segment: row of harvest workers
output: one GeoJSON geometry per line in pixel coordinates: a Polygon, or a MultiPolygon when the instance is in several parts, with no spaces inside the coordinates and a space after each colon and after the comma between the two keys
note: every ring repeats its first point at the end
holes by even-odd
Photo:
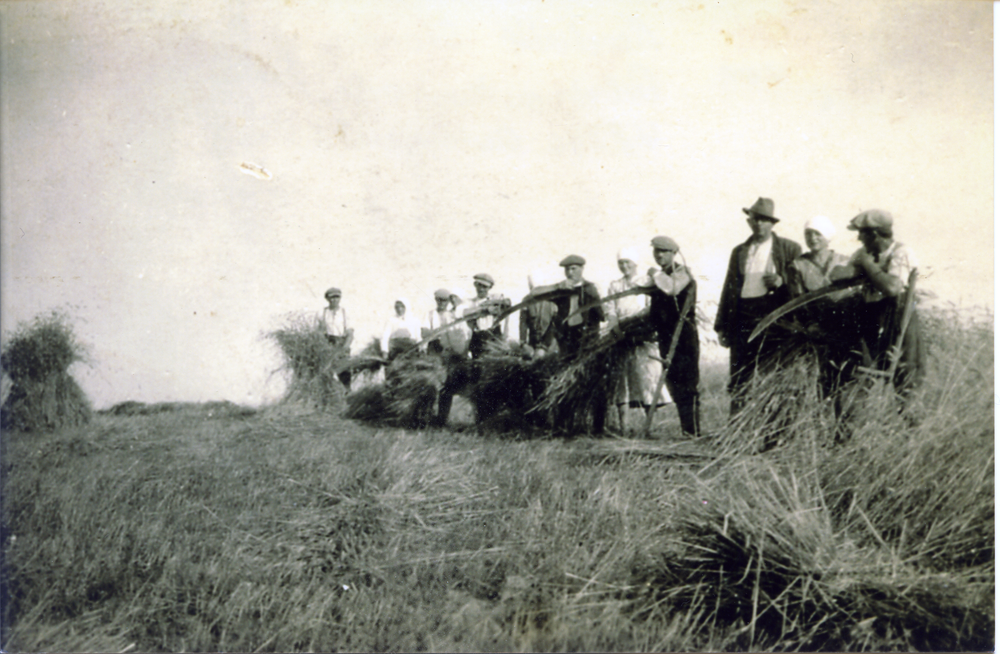
{"type": "MultiPolygon", "coordinates": [[[[530,293],[518,304],[494,290],[495,281],[488,272],[473,275],[474,294],[465,299],[443,287],[434,293],[435,309],[418,316],[404,298],[397,299],[378,342],[388,360],[418,345],[428,353],[448,358],[476,359],[490,352],[491,343],[515,341],[532,357],[560,356],[570,360],[600,335],[637,316],[646,316],[656,335],[633,349],[612,397],[593,401],[594,431],[602,431],[608,402],[616,405],[623,426],[627,409],[668,403],[659,381],[666,363],[665,388],[676,406],[683,431],[696,436],[700,431],[699,348],[696,273],[678,259],[682,246],[669,236],[657,235],[648,243],[655,266],[640,272],[641,249],[627,246],[618,252],[617,263],[622,276],[611,283],[604,295],[585,276],[586,258],[574,253],[559,261],[565,278],[556,284],[534,285],[529,275],[530,293]],[[509,333],[511,306],[520,311],[518,334],[509,333]]],[[[780,360],[788,323],[776,323],[752,341],[753,330],[768,316],[793,299],[835,285],[841,288],[796,313],[796,321],[823,349],[823,392],[832,393],[859,368],[891,372],[898,389],[912,388],[921,378],[923,352],[916,313],[903,302],[917,265],[912,250],[894,239],[892,215],[882,210],[865,211],[846,222],[846,228],[857,232],[861,247],[848,257],[829,248],[837,226],[821,215],[806,222],[803,232],[806,251],[796,242],[772,233],[778,221],[773,200],[763,197],[742,210],[751,234],[731,251],[714,326],[720,345],[729,349],[731,412],[739,412],[745,401],[745,389],[761,365],[780,360]]],[[[349,351],[353,335],[338,287],[326,292],[327,305],[318,316],[319,326],[335,346],[349,351]]],[[[348,374],[340,379],[349,388],[348,374]]]]}

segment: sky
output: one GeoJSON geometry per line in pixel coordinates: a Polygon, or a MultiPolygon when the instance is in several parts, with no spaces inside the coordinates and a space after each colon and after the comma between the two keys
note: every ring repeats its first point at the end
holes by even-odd
{"type": "Polygon", "coordinates": [[[699,281],[699,310],[713,317],[730,250],[749,235],[742,210],[761,196],[775,199],[778,234],[801,242],[806,219],[825,214],[840,228],[832,247],[847,254],[859,245],[845,226],[859,211],[881,207],[896,216],[896,237],[917,251],[928,305],[994,308],[993,115],[993,6],[989,2],[787,0],[755,2],[359,1],[25,1],[0,3],[0,326],[5,334],[40,312],[66,311],[91,360],[73,372],[98,409],[123,401],[229,401],[254,405],[277,399],[283,387],[279,356],[264,334],[323,308],[326,287],[340,286],[358,350],[380,332],[396,298],[404,295],[422,315],[434,307],[432,292],[440,286],[471,297],[473,274],[487,271],[498,281],[495,290],[520,300],[532,270],[559,279],[558,261],[571,252],[587,258],[585,275],[603,289],[617,276],[616,253],[624,245],[647,246],[654,234],[672,235],[699,281]]]}

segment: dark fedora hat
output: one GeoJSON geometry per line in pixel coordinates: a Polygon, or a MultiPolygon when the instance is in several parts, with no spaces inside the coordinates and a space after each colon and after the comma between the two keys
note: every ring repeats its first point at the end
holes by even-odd
{"type": "Polygon", "coordinates": [[[743,208],[744,213],[751,217],[755,216],[773,221],[774,222],[779,222],[779,219],[774,216],[774,204],[773,200],[769,198],[759,197],[755,203],[749,208],[743,208]]]}

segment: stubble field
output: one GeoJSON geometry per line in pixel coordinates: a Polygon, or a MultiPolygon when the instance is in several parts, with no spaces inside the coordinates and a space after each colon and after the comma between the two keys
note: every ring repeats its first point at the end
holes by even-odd
{"type": "Polygon", "coordinates": [[[727,424],[722,370],[704,371],[705,423],[710,436],[694,441],[681,437],[672,405],[660,412],[653,439],[528,439],[513,433],[476,434],[467,405],[457,407],[449,428],[415,431],[361,424],[295,403],[250,410],[230,404],[132,406],[122,415],[99,413],[90,424],[46,434],[10,432],[3,436],[2,646],[5,651],[339,651],[992,650],[994,646],[994,395],[992,316],[970,322],[941,312],[926,316],[931,368],[927,382],[902,414],[883,392],[859,393],[850,416],[838,424],[808,382],[809,370],[790,368],[764,383],[747,416],[727,424]]]}

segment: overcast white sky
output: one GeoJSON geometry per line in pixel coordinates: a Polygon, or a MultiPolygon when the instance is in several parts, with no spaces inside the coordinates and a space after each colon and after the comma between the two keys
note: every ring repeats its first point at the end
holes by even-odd
{"type": "MultiPolygon", "coordinates": [[[[78,376],[98,408],[128,399],[147,401],[224,399],[255,404],[278,394],[275,354],[259,336],[293,311],[321,309],[326,286],[340,286],[361,347],[380,329],[397,295],[407,295],[421,313],[430,310],[435,287],[471,295],[471,275],[490,271],[500,291],[519,299],[527,290],[525,275],[573,253],[587,257],[586,276],[603,288],[616,276],[615,253],[624,244],[644,245],[657,233],[673,235],[700,280],[700,308],[713,316],[729,251],[749,234],[741,210],[762,195],[775,199],[779,234],[799,240],[805,219],[822,213],[842,227],[860,210],[879,207],[895,214],[897,238],[915,247],[938,303],[993,307],[993,6],[987,2],[770,2],[348,1],[298,2],[74,2],[0,3],[0,138],[0,325],[6,331],[43,310],[68,309],[95,362],[78,376]],[[270,180],[241,172],[244,161],[266,168],[270,180]]],[[[845,253],[856,248],[851,233],[842,230],[833,245],[845,253]]]]}

